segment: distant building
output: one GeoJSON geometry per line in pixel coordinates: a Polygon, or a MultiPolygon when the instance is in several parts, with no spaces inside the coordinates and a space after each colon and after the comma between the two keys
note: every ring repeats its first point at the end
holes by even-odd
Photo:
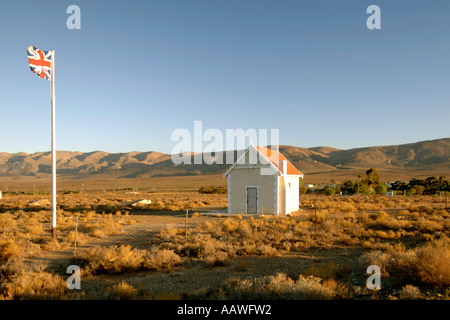
{"type": "Polygon", "coordinates": [[[303,174],[299,171],[278,151],[266,148],[251,145],[245,152],[229,169],[224,175],[228,180],[228,213],[269,214],[285,215],[299,210],[299,178],[303,178],[303,174]]]}

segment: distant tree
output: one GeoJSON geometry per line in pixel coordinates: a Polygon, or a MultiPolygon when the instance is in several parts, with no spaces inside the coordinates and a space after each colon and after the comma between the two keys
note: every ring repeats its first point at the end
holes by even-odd
{"type": "Polygon", "coordinates": [[[414,194],[421,195],[422,195],[425,190],[425,186],[421,185],[413,185],[410,190],[415,190],[414,194]]]}
{"type": "Polygon", "coordinates": [[[300,177],[299,180],[299,194],[305,194],[307,193],[307,189],[308,188],[304,187],[304,182],[303,178],[300,177]]]}
{"type": "Polygon", "coordinates": [[[360,183],[358,188],[359,190],[359,194],[368,195],[372,193],[370,192],[372,192],[370,188],[367,184],[368,183],[360,183]]]}
{"type": "Polygon", "coordinates": [[[403,191],[408,189],[408,184],[400,181],[397,181],[392,184],[391,189],[394,190],[403,191]]]}
{"type": "Polygon", "coordinates": [[[441,176],[438,178],[433,176],[425,179],[415,179],[417,178],[412,179],[407,183],[405,183],[398,181],[393,184],[391,188],[393,190],[399,190],[403,191],[406,190],[408,195],[412,195],[416,194],[419,195],[424,194],[433,195],[439,192],[444,191],[450,191],[450,182],[446,178],[446,176],[441,176]]]}
{"type": "Polygon", "coordinates": [[[383,195],[386,194],[387,190],[388,189],[386,185],[382,184],[378,184],[380,185],[375,186],[374,190],[375,194],[379,195],[383,195]]]}
{"type": "Polygon", "coordinates": [[[366,171],[366,177],[365,181],[368,186],[370,191],[372,191],[374,187],[381,184],[381,180],[375,168],[370,168],[370,169],[366,171]]]}
{"type": "Polygon", "coordinates": [[[331,196],[335,194],[335,189],[334,189],[331,187],[327,187],[324,189],[324,193],[327,195],[331,196]]]}
{"type": "Polygon", "coordinates": [[[304,180],[301,176],[299,179],[299,187],[303,187],[304,185],[304,180]]]}
{"type": "Polygon", "coordinates": [[[219,187],[211,186],[209,187],[201,187],[198,191],[199,193],[206,194],[226,194],[228,191],[226,187],[219,187]]]}
{"type": "Polygon", "coordinates": [[[341,188],[341,191],[345,194],[355,194],[357,191],[357,184],[355,181],[349,180],[344,180],[342,184],[340,188],[341,188]]]}

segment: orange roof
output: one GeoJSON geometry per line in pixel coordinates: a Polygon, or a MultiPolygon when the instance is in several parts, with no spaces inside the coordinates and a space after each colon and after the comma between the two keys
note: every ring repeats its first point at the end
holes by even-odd
{"type": "Polygon", "coordinates": [[[283,169],[282,160],[285,160],[287,163],[287,175],[299,175],[303,176],[303,174],[294,167],[281,153],[276,150],[265,148],[263,147],[255,146],[259,152],[261,152],[265,157],[268,160],[283,174],[283,169]]]}

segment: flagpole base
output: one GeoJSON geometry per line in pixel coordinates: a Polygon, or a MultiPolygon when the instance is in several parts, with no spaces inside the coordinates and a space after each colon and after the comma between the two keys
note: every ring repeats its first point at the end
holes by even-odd
{"type": "Polygon", "coordinates": [[[52,239],[55,240],[56,240],[56,227],[52,227],[52,239]]]}

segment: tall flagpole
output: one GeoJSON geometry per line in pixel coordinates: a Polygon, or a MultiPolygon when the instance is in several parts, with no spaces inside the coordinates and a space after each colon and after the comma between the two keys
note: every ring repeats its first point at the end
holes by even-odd
{"type": "Polygon", "coordinates": [[[51,122],[52,130],[51,128],[52,134],[52,154],[51,158],[52,164],[52,220],[52,239],[56,239],[56,210],[57,206],[56,197],[56,145],[55,122],[55,89],[54,85],[55,75],[55,51],[54,49],[52,54],[51,71],[51,122]]]}

